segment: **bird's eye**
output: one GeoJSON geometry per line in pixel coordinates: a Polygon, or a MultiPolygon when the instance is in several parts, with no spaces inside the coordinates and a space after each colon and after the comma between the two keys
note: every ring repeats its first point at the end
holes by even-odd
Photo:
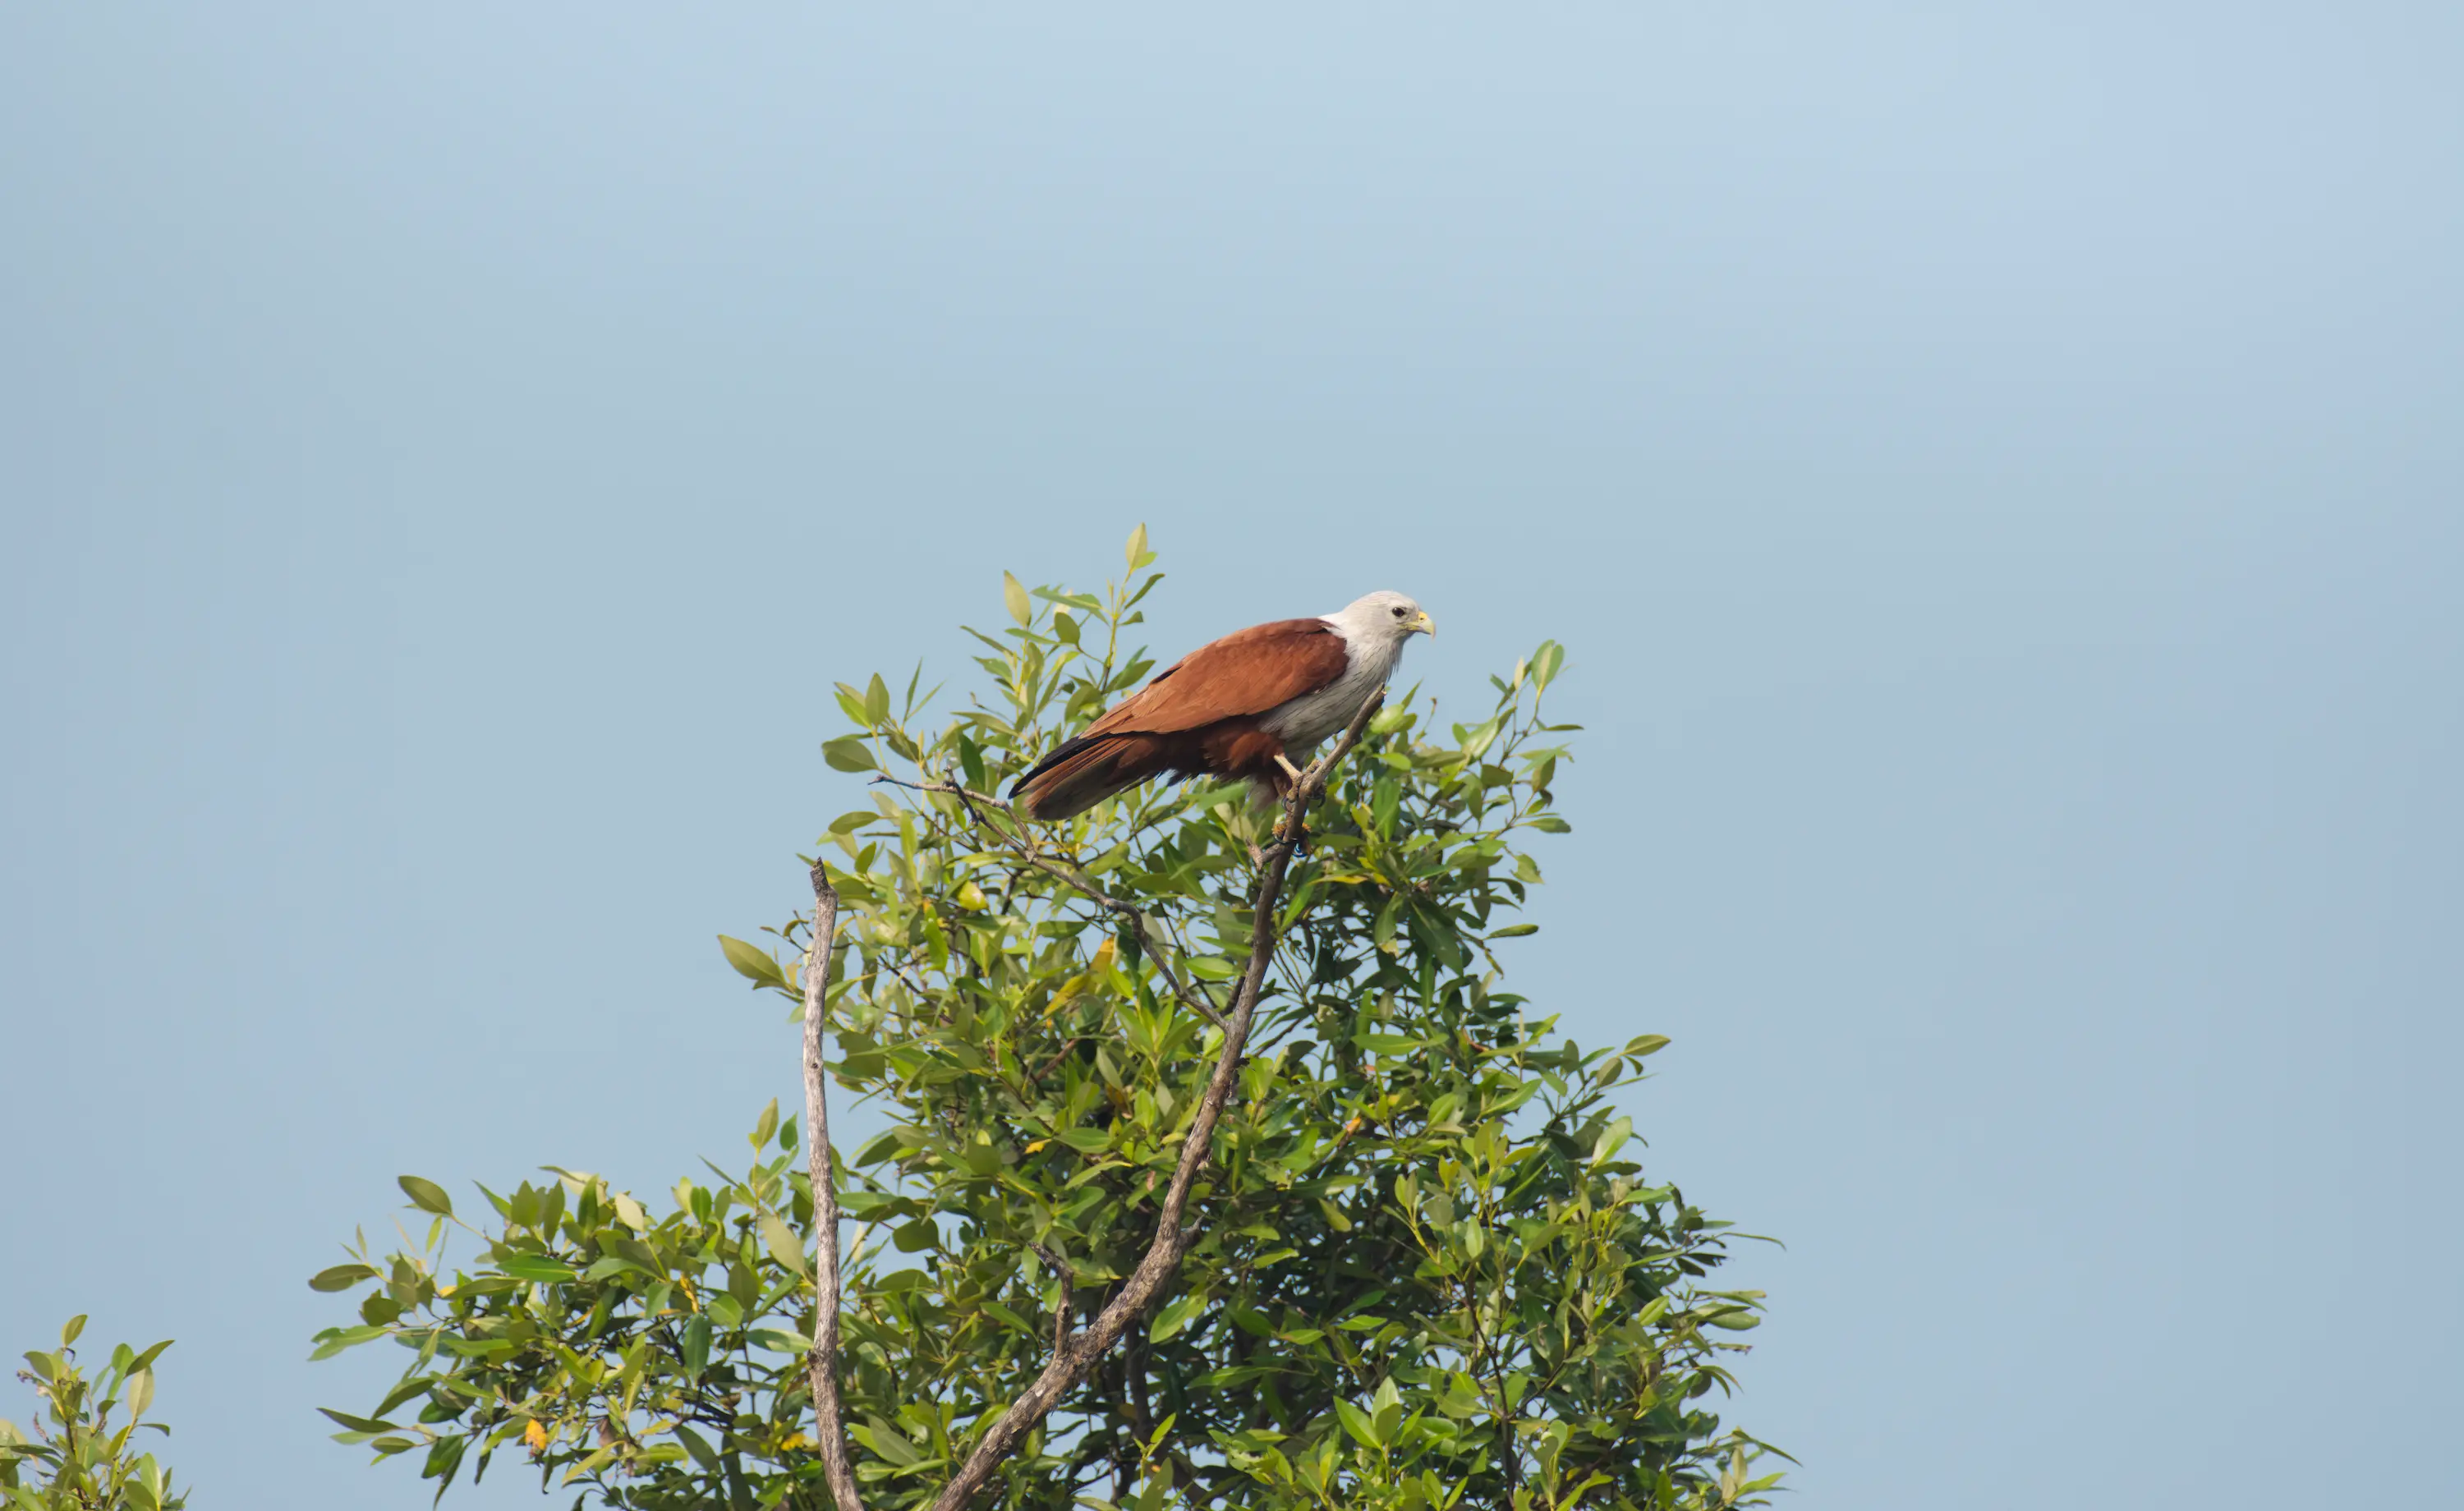
{"type": "Polygon", "coordinates": [[[1404,616],[1404,609],[1399,606],[1392,608],[1391,612],[1394,617],[1400,618],[1404,616]]]}

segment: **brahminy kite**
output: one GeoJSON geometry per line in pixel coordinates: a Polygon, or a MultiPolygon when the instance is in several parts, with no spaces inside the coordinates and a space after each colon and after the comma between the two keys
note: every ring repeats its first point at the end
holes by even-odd
{"type": "Polygon", "coordinates": [[[1306,760],[1313,747],[1347,725],[1374,690],[1387,683],[1411,634],[1435,632],[1432,619],[1408,596],[1384,591],[1369,594],[1332,615],[1268,623],[1232,633],[1191,652],[1043,758],[1009,789],[1023,814],[1038,821],[1063,821],[1159,774],[1249,780],[1263,792],[1287,795],[1297,775],[1293,757],[1306,760]]]}

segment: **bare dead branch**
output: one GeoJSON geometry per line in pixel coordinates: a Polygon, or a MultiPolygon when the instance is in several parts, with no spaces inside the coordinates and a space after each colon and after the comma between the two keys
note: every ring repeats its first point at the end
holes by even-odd
{"type": "Polygon", "coordinates": [[[1201,1232],[1202,1223],[1182,1224],[1194,1182],[1207,1159],[1215,1129],[1238,1075],[1275,940],[1274,912],[1291,858],[1305,834],[1304,818],[1333,768],[1357,742],[1385,697],[1382,689],[1365,702],[1334,746],[1307,769],[1287,799],[1280,832],[1263,852],[1262,871],[1253,900],[1251,957],[1234,996],[1219,1057],[1181,1147],[1178,1166],[1161,1202],[1152,1245],[1122,1287],[1086,1328],[1061,1339],[1048,1365],[979,1440],[933,1505],[933,1511],[960,1511],[980,1492],[1025,1434],[1084,1380],[1110,1348],[1164,1291],[1201,1232]]]}
{"type": "Polygon", "coordinates": [[[815,1267],[816,1313],[814,1346],[808,1359],[808,1375],[817,1416],[817,1435],[829,1492],[839,1511],[864,1511],[853,1474],[837,1375],[842,1281],[838,1234],[839,1218],[826,1111],[825,1062],[826,985],[839,902],[823,865],[816,862],[810,874],[816,902],[805,974],[803,1066],[810,1178],[818,1249],[815,1267]]]}

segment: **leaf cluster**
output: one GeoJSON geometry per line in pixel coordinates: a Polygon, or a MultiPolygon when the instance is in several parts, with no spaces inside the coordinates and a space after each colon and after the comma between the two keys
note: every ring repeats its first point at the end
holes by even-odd
{"type": "MultiPolygon", "coordinates": [[[[1008,1507],[1718,1507],[1760,1503],[1762,1444],[1722,1426],[1712,1407],[1761,1298],[1708,1286],[1731,1235],[1639,1163],[1624,1097],[1663,1038],[1582,1049],[1506,986],[1501,954],[1542,871],[1525,844],[1570,828],[1553,804],[1571,729],[1541,712],[1565,652],[1548,642],[1501,676],[1475,721],[1446,724],[1417,692],[1396,698],[1331,784],[1273,918],[1250,917],[1250,880],[1271,818],[1237,788],[1149,786],[1057,826],[1022,824],[993,794],[1154,669],[1124,639],[1161,579],[1140,531],[1125,577],[1097,595],[1003,580],[1008,625],[979,632],[980,690],[942,715],[920,677],[838,687],[850,732],[824,747],[833,768],[873,775],[872,802],[830,822],[822,859],[844,908],[825,979],[839,1085],[878,1105],[889,1127],[838,1166],[847,1219],[842,1382],[868,1505],[919,1507],[1144,1250],[1220,1039],[1230,990],[1260,927],[1272,931],[1275,962],[1241,1074],[1191,1206],[1199,1229],[1174,1290],[1004,1467],[998,1499],[1008,1507]]],[[[321,1289],[369,1288],[357,1325],[320,1334],[320,1352],[385,1336],[417,1352],[402,1382],[367,1418],[328,1412],[381,1455],[426,1450],[422,1472],[441,1481],[517,1442],[552,1480],[612,1507],[825,1506],[800,1356],[812,1325],[811,1196],[774,1107],[754,1130],[757,1163],[710,1186],[680,1182],[663,1216],[575,1172],[502,1196],[448,1280],[446,1193],[405,1178],[429,1237],[319,1276],[321,1289]]],[[[803,917],[721,948],[737,973],[794,1002],[812,941],[803,917]]]]}
{"type": "Polygon", "coordinates": [[[143,1419],[156,1392],[153,1365],[172,1342],[161,1341],[141,1351],[117,1344],[100,1374],[88,1378],[74,1347],[88,1319],[80,1314],[63,1325],[57,1349],[30,1351],[17,1378],[34,1388],[43,1407],[27,1431],[0,1419],[0,1503],[16,1511],[173,1511],[186,1504],[186,1492],[173,1490],[170,1471],[136,1446],[139,1430],[167,1434],[168,1427],[143,1419]],[[114,1412],[124,1412],[124,1419],[114,1426],[114,1412]]]}

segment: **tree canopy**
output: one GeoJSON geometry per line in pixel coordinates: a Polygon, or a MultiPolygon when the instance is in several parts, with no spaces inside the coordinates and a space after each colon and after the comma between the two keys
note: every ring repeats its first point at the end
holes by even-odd
{"type": "MultiPolygon", "coordinates": [[[[1098,595],[1003,581],[1008,624],[980,632],[971,694],[947,702],[917,676],[837,687],[849,732],[824,746],[830,767],[870,777],[870,802],[831,820],[812,858],[844,905],[825,985],[835,1084],[878,1107],[888,1128],[836,1163],[847,1223],[840,1380],[866,1504],[926,1507],[974,1443],[1146,1251],[1260,928],[1272,964],[1189,1208],[1190,1241],[1170,1287],[1001,1465],[984,1499],[1007,1507],[1720,1507],[1762,1503],[1761,1445],[1714,1414],[1760,1296],[1710,1284],[1732,1235],[1639,1161],[1625,1093],[1663,1038],[1582,1048],[1505,982],[1523,907],[1543,874],[1527,844],[1570,829],[1554,806],[1572,729],[1543,712],[1565,653],[1547,641],[1500,675],[1477,718],[1448,723],[1417,692],[1397,693],[1331,777],[1268,917],[1253,917],[1254,882],[1276,818],[1233,788],[1150,785],[1055,827],[1021,823],[997,798],[1001,784],[1154,670],[1127,638],[1162,578],[1139,531],[1123,577],[1098,595]]],[[[426,1239],[382,1255],[362,1240],[313,1285],[360,1294],[358,1322],[319,1335],[318,1356],[387,1338],[412,1352],[401,1381],[364,1414],[329,1410],[348,1441],[411,1459],[443,1488],[514,1452],[583,1504],[636,1508],[828,1506],[803,1365],[815,1324],[813,1202],[796,1119],[771,1106],[752,1127],[750,1163],[688,1176],[647,1203],[591,1172],[551,1168],[463,1213],[435,1182],[403,1176],[426,1239]]],[[[802,1010],[809,915],[720,946],[734,969],[802,1010]]]]}

